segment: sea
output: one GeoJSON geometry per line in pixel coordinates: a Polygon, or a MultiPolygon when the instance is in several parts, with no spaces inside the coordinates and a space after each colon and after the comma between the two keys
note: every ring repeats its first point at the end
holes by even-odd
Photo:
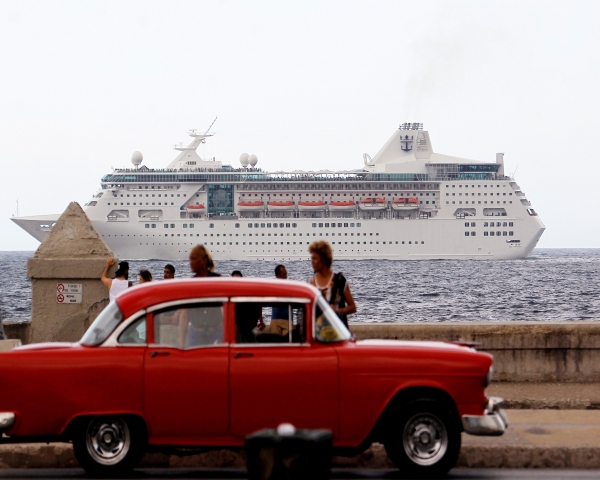
{"type": "MultiPolygon", "coordinates": [[[[600,249],[535,249],[531,256],[522,260],[475,261],[437,260],[433,261],[347,260],[334,262],[333,270],[342,272],[348,281],[357,306],[357,313],[349,318],[350,322],[379,323],[477,322],[570,321],[585,321],[600,320],[600,249]]],[[[26,274],[27,259],[32,257],[34,252],[0,252],[0,315],[3,321],[29,321],[31,316],[31,284],[26,274]]],[[[274,278],[275,261],[218,261],[216,271],[228,276],[233,270],[240,270],[245,277],[274,278]]],[[[130,279],[137,283],[137,272],[143,268],[150,270],[155,280],[161,280],[165,260],[147,260],[143,261],[130,261],[130,279]]],[[[312,274],[308,256],[306,260],[285,263],[290,280],[306,281],[312,274]]],[[[188,263],[184,261],[171,262],[176,268],[176,278],[191,277],[188,263]]]]}

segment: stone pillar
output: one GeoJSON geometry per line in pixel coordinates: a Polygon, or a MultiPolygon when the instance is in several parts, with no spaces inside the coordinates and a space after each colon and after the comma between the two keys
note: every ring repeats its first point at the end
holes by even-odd
{"type": "MultiPolygon", "coordinates": [[[[106,260],[112,253],[78,203],[72,202],[60,217],[50,232],[43,241],[27,265],[28,276],[32,281],[32,317],[28,343],[55,341],[77,342],[96,317],[109,302],[108,290],[102,283],[100,279],[106,260]]],[[[115,265],[111,270],[117,270],[115,265]]]]}

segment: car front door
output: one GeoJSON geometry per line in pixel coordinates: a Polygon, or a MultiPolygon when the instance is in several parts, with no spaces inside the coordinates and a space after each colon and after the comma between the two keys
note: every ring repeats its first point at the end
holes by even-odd
{"type": "Polygon", "coordinates": [[[336,435],[338,431],[338,359],[333,347],[326,344],[309,344],[306,339],[306,325],[310,324],[310,303],[300,303],[304,299],[259,298],[245,297],[231,299],[236,308],[231,310],[236,318],[236,343],[230,346],[231,429],[234,436],[243,437],[255,431],[265,428],[275,428],[282,423],[290,423],[299,428],[328,428],[336,435]],[[240,331],[244,324],[253,328],[261,319],[249,320],[244,312],[255,312],[251,315],[261,315],[266,324],[274,320],[270,318],[271,312],[287,310],[292,319],[291,332],[280,334],[240,331]]]}
{"type": "Polygon", "coordinates": [[[145,360],[144,413],[148,426],[150,443],[181,445],[192,444],[217,444],[228,435],[229,418],[228,357],[228,347],[224,339],[224,315],[226,299],[215,298],[180,302],[156,308],[152,313],[153,341],[148,347],[145,360]]]}

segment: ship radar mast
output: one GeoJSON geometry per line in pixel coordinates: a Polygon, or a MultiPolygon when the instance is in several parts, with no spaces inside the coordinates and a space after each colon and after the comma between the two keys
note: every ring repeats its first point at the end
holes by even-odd
{"type": "MultiPolygon", "coordinates": [[[[204,133],[200,133],[195,129],[190,129],[187,134],[193,138],[192,142],[188,146],[184,146],[182,143],[173,145],[173,148],[181,152],[168,166],[169,169],[190,168],[196,168],[202,165],[208,166],[202,158],[197,154],[196,150],[200,144],[206,143],[206,138],[213,136],[215,133],[209,133],[218,118],[216,116],[215,118],[208,128],[204,133]]],[[[220,162],[214,162],[214,157],[211,162],[211,167],[220,167],[220,162]]]]}
{"type": "Polygon", "coordinates": [[[212,127],[215,123],[218,117],[215,117],[212,123],[204,133],[197,133],[197,129],[192,129],[188,130],[188,135],[195,139],[185,148],[181,143],[173,146],[174,149],[180,151],[188,151],[190,150],[195,151],[200,144],[206,143],[206,138],[210,137],[214,135],[214,133],[209,133],[212,127]]]}

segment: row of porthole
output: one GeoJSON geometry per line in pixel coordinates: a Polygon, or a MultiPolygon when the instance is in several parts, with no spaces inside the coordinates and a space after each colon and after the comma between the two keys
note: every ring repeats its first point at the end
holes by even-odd
{"type": "MultiPolygon", "coordinates": [[[[480,194],[479,192],[477,196],[481,196],[481,192],[480,194]]],[[[490,196],[493,196],[494,194],[495,193],[491,193],[490,196]]],[[[495,195],[500,196],[500,192],[495,195]]],[[[446,196],[449,196],[449,193],[446,193],[446,196]]],[[[452,193],[452,196],[455,196],[455,193],[452,193]]],[[[462,193],[459,193],[459,196],[462,196],[462,193]]],[[[465,193],[465,196],[468,196],[468,193],[465,193]]],[[[484,196],[487,196],[487,193],[484,193],[484,196]]],[[[506,196],[506,193],[503,193],[503,196],[506,196]]],[[[509,196],[512,196],[512,193],[509,193],[509,196]]],[[[474,192],[471,196],[475,196],[474,192]]]]}
{"type": "MultiPolygon", "coordinates": [[[[494,225],[494,222],[489,222],[489,227],[495,227],[493,226],[499,227],[503,226],[504,227],[513,227],[513,222],[496,222],[494,225]]],[[[476,226],[476,222],[465,222],[465,227],[474,227],[476,226]]],[[[483,227],[488,227],[488,222],[483,222],[483,227]]]]}
{"type": "MultiPolygon", "coordinates": [[[[502,231],[495,231],[497,232],[492,231],[488,232],[489,231],[484,231],[482,236],[514,236],[514,232],[512,231],[506,231],[500,232],[502,231]]],[[[472,231],[471,232],[465,231],[465,236],[476,236],[476,232],[472,231]]]]}
{"type": "MultiPolygon", "coordinates": [[[[145,206],[149,206],[150,205],[155,206],[155,202],[147,202],[146,201],[145,206]]],[[[119,206],[119,203],[114,202],[116,203],[113,203],[114,206],[119,206]]],[[[124,206],[124,202],[120,202],[120,206],[124,206]]],[[[144,204],[140,202],[138,206],[144,206],[144,204]]],[[[160,207],[162,204],[161,202],[157,202],[160,207]]],[[[126,202],[126,205],[128,206],[131,204],[128,202],[126,202]]],[[[168,206],[168,202],[167,204],[165,201],[164,206],[168,206]]],[[[107,204],[109,207],[111,204],[109,201],[107,204]]],[[[136,206],[136,202],[133,202],[133,206],[136,206]]],[[[172,207],[174,204],[172,201],[171,203],[172,207]]]]}
{"type": "MultiPolygon", "coordinates": [[[[412,245],[425,244],[425,241],[396,241],[395,242],[390,241],[387,245],[391,245],[395,244],[398,245],[406,245],[404,244],[412,245]]],[[[297,245],[303,245],[303,242],[287,242],[287,245],[297,245]]],[[[354,245],[355,242],[344,242],[343,245],[354,245]]],[[[379,245],[381,242],[377,242],[373,243],[372,241],[367,244],[373,245],[374,244],[379,245]]],[[[213,246],[215,242],[208,242],[205,244],[213,246]]],[[[228,242],[223,242],[221,246],[226,246],[228,242]]],[[[311,242],[304,242],[305,245],[310,245],[311,242]]],[[[217,247],[221,245],[220,242],[216,242],[217,247]]],[[[248,242],[248,245],[253,245],[253,242],[248,242]]],[[[342,242],[337,242],[337,245],[342,245],[342,242]]],[[[361,245],[361,241],[356,243],[356,245],[361,245]]],[[[229,242],[229,245],[232,246],[234,242],[229,242]]],[[[245,246],[247,242],[242,242],[242,245],[245,246]]],[[[265,245],[265,242],[261,242],[260,245],[265,245]]],[[[331,242],[332,245],[336,245],[336,242],[331,242]]],[[[235,245],[239,245],[239,242],[235,242],[235,245]]],[[[271,245],[271,242],[267,242],[267,245],[271,245]]],[[[277,245],[277,242],[273,242],[273,245],[277,245]]],[[[367,242],[364,242],[362,244],[366,246],[367,242]]],[[[255,242],[256,245],[259,245],[259,242],[255,242]]],[[[381,243],[386,246],[386,242],[381,243]]],[[[192,242],[188,245],[194,245],[192,242]]],[[[285,243],[281,242],[281,246],[285,243]]],[[[141,242],[140,245],[144,245],[141,242]]],[[[146,245],[150,245],[147,242],[146,245]]],[[[167,242],[165,245],[169,245],[167,242]]],[[[171,245],[175,245],[172,242],[171,245]]],[[[177,245],[181,245],[178,242],[177,245]]],[[[158,244],[160,247],[161,243],[158,244]]],[[[154,243],[151,245],[155,245],[154,243]]]]}
{"type": "MultiPolygon", "coordinates": [[[[475,201],[471,201],[471,204],[476,204],[475,201]]],[[[449,204],[451,203],[448,201],[446,201],[447,206],[449,204]]],[[[456,202],[452,200],[452,204],[456,204],[456,202]]],[[[459,200],[459,204],[463,204],[463,202],[459,200]]],[[[464,203],[468,205],[470,203],[467,201],[464,203]]],[[[494,204],[494,202],[490,200],[490,204],[494,204]]],[[[495,203],[500,204],[501,204],[500,200],[495,203]]],[[[507,201],[506,201],[501,202],[506,205],[507,201]]],[[[485,201],[482,203],[486,204],[489,202],[485,201]]],[[[483,202],[479,201],[478,200],[478,204],[480,204],[483,202]]],[[[512,204],[512,200],[507,203],[512,204]]]]}
{"type": "MultiPolygon", "coordinates": [[[[324,235],[321,233],[318,234],[313,232],[312,237],[318,237],[329,236],[329,232],[324,235]]],[[[182,236],[186,237],[189,234],[182,234],[176,233],[178,234],[170,234],[171,237],[177,236],[178,237],[182,236]]],[[[167,237],[170,235],[166,232],[163,236],[167,237]]],[[[190,232],[189,237],[193,237],[195,235],[190,232]]],[[[122,237],[126,235],[120,234],[122,235],[113,235],[116,237],[120,236],[122,237]]],[[[310,237],[310,233],[306,233],[306,237],[310,237]]],[[[126,236],[134,236],[135,238],[136,234],[132,235],[127,234],[126,236]]],[[[153,235],[151,236],[162,236],[162,234],[153,235]]],[[[200,234],[195,234],[196,237],[200,237],[200,234]]],[[[227,237],[227,234],[222,234],[223,237],[227,237]]],[[[368,236],[373,236],[372,231],[368,236]]],[[[374,236],[379,236],[378,231],[374,236]]],[[[204,237],[209,236],[205,232],[204,237]]],[[[342,236],[342,234],[338,232],[338,236],[342,236]]],[[[344,236],[348,236],[348,234],[344,232],[344,236]]],[[[367,233],[363,233],[363,236],[367,236],[367,233]]],[[[105,236],[109,237],[111,236],[109,233],[105,236]]],[[[359,236],[362,234],[358,233],[355,235],[359,236]]],[[[299,233],[298,236],[302,236],[302,233],[299,233]]],[[[335,233],[332,233],[331,236],[335,236],[335,233]]],[[[236,238],[240,234],[235,234],[236,238]]],[[[210,237],[213,237],[213,234],[210,234],[210,237]]],[[[352,233],[349,235],[354,236],[354,234],[352,233]]],[[[259,236],[258,232],[255,236],[259,236]]],[[[264,237],[265,235],[263,232],[262,236],[264,237]]],[[[290,236],[289,232],[286,236],[290,236]]],[[[295,232],[292,236],[296,236],[295,232]]],[[[230,238],[233,234],[229,234],[230,238]]],[[[243,234],[244,238],[247,234],[243,234]]],[[[269,238],[272,234],[268,234],[269,238]]],[[[247,235],[252,237],[252,234],[247,235]]],[[[218,237],[220,234],[215,235],[218,237]]],[[[275,233],[274,236],[278,236],[275,233]]],[[[284,236],[282,233],[280,236],[284,236]]],[[[138,236],[143,236],[142,234],[138,236]]],[[[103,237],[106,235],[102,235],[103,237]]]]}
{"type": "MultiPolygon", "coordinates": [[[[295,245],[297,244],[301,245],[305,244],[308,245],[312,242],[279,242],[280,245],[295,245]]],[[[255,245],[272,245],[278,245],[278,242],[254,242],[255,245]]],[[[413,241],[395,241],[395,245],[396,244],[413,244],[413,241]]],[[[206,245],[221,245],[221,242],[207,242],[206,245]]],[[[385,245],[390,245],[394,244],[393,240],[388,242],[383,241],[382,244],[385,245]]],[[[242,245],[253,245],[253,242],[242,242],[242,245]]],[[[381,243],[378,241],[375,242],[371,241],[367,244],[373,244],[379,245],[381,243]]],[[[341,245],[342,242],[331,242],[331,245],[341,245]]],[[[344,245],[350,244],[354,246],[355,242],[343,242],[344,245]]],[[[414,241],[414,244],[424,244],[424,241],[414,241]]],[[[368,243],[365,240],[362,244],[365,245],[368,243]]],[[[222,245],[227,245],[227,242],[222,242],[222,245]]],[[[228,245],[233,245],[233,242],[229,242],[228,245]]],[[[356,245],[361,245],[357,240],[356,245]]],[[[239,245],[239,242],[235,242],[235,245],[239,245]]]]}

